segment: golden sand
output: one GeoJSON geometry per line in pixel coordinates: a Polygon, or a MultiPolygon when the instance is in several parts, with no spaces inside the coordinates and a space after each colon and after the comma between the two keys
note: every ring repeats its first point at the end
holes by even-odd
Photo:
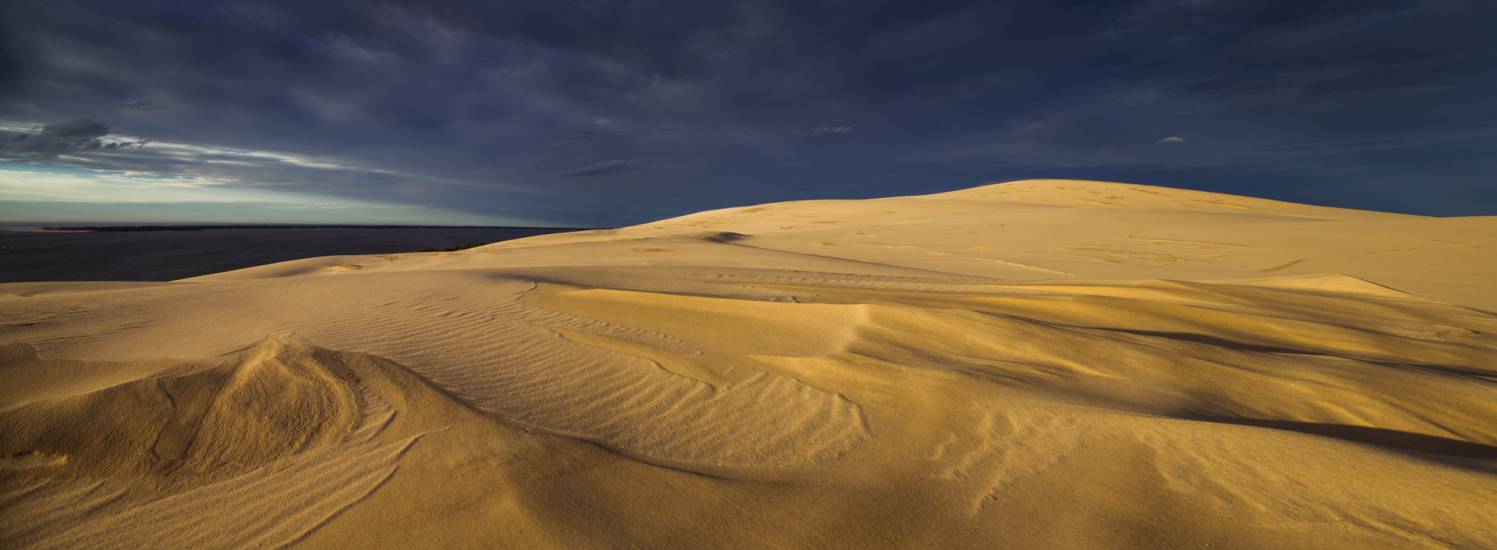
{"type": "Polygon", "coordinates": [[[1030,180],[925,196],[855,201],[801,201],[713,211],[621,229],[541,236],[456,252],[305,259],[167,283],[26,283],[0,286],[0,547],[741,547],[1144,547],[1485,547],[1497,536],[1497,218],[1436,218],[1328,208],[1150,186],[1066,180],[1030,180]]]}

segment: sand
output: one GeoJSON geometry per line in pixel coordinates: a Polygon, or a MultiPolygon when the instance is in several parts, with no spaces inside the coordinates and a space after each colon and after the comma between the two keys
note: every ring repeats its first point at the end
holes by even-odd
{"type": "Polygon", "coordinates": [[[1497,217],[1437,218],[1328,208],[1142,185],[1030,179],[934,195],[855,201],[800,201],[712,211],[627,228],[534,237],[456,252],[312,258],[164,283],[12,283],[0,289],[0,547],[648,547],[1243,548],[1490,547],[1497,532],[1497,217]]]}

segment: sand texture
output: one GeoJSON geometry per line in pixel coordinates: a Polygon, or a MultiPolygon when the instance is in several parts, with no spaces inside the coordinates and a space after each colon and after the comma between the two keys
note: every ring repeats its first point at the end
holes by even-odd
{"type": "Polygon", "coordinates": [[[0,548],[460,547],[567,548],[1077,548],[1491,548],[1497,528],[1497,217],[1437,218],[1329,208],[1140,185],[1064,180],[1028,180],[934,195],[853,201],[800,201],[712,211],[626,228],[534,237],[455,252],[311,258],[164,283],[10,283],[0,293],[0,548]]]}

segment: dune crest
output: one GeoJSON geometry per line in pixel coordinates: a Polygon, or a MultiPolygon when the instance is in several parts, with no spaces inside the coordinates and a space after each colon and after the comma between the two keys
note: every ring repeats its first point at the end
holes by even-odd
{"type": "Polygon", "coordinates": [[[801,201],[716,210],[626,228],[540,236],[455,252],[313,258],[159,284],[0,284],[0,542],[8,547],[461,545],[547,547],[891,546],[1018,547],[1480,547],[1497,536],[1497,287],[1497,218],[1444,219],[1329,208],[1142,185],[1032,179],[925,196],[851,201],[801,201]]]}

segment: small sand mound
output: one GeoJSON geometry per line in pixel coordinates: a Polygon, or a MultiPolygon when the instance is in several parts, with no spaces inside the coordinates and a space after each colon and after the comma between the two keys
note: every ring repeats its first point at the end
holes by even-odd
{"type": "Polygon", "coordinates": [[[70,469],[95,475],[150,472],[165,474],[182,467],[193,473],[252,467],[344,439],[361,417],[359,402],[346,373],[310,351],[306,344],[269,338],[249,350],[221,361],[222,366],[182,365],[194,372],[151,377],[70,397],[36,402],[0,414],[4,449],[23,449],[68,457],[70,469]],[[129,442],[140,449],[121,448],[119,442],[129,442]],[[100,424],[99,418],[112,419],[110,424],[100,424]]]}
{"type": "Polygon", "coordinates": [[[9,545],[47,547],[280,546],[295,540],[379,487],[394,472],[394,462],[415,440],[409,437],[383,442],[375,438],[395,414],[389,403],[361,381],[354,368],[368,360],[318,349],[294,339],[273,338],[214,362],[180,364],[158,375],[92,392],[32,403],[0,413],[0,451],[11,457],[2,465],[25,476],[6,480],[10,491],[0,498],[0,540],[9,545]],[[141,486],[135,479],[155,480],[141,486]]]}

